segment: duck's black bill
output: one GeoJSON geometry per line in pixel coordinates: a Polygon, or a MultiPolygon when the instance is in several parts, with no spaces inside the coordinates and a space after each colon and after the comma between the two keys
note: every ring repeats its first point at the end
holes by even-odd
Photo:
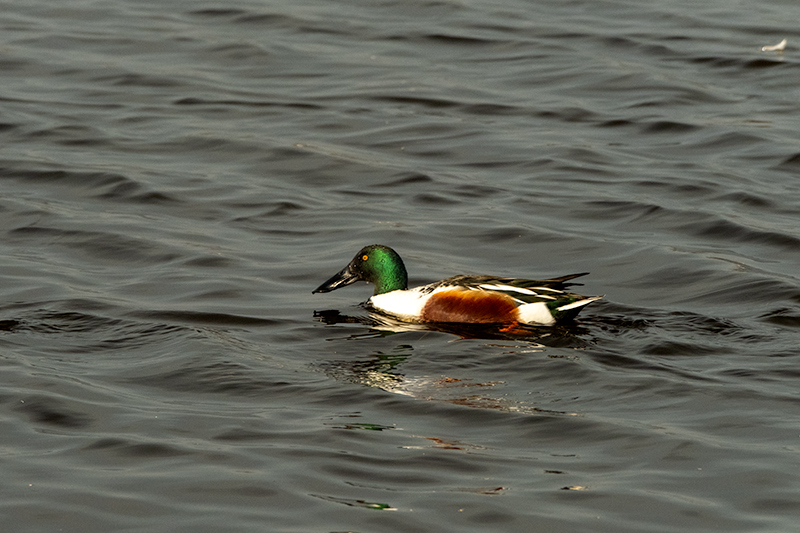
{"type": "Polygon", "coordinates": [[[329,292],[342,287],[352,284],[360,279],[352,270],[349,264],[348,266],[333,276],[313,291],[312,294],[329,292]]]}

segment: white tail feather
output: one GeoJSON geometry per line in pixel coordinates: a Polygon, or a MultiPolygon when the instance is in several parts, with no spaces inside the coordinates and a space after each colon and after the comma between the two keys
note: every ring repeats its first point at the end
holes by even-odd
{"type": "Polygon", "coordinates": [[[579,308],[599,299],[603,298],[603,295],[597,296],[590,297],[556,308],[557,311],[566,311],[572,309],[579,308]]]}

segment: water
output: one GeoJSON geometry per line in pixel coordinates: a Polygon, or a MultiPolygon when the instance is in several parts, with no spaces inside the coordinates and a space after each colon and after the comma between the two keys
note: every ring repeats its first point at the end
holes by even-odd
{"type": "Polygon", "coordinates": [[[800,347],[800,232],[797,4],[785,1],[493,2],[486,0],[411,2],[73,2],[68,5],[32,0],[2,3],[0,26],[0,216],[2,227],[0,334],[2,453],[0,515],[7,531],[321,531],[615,531],[795,531],[800,511],[800,347]],[[419,328],[392,330],[359,306],[371,292],[361,284],[328,294],[310,294],[362,246],[379,241],[402,254],[414,285],[465,272],[540,278],[591,270],[576,291],[607,296],[583,311],[577,324],[520,337],[482,330],[419,328]],[[783,53],[759,50],[784,38],[790,43],[783,53]]]}

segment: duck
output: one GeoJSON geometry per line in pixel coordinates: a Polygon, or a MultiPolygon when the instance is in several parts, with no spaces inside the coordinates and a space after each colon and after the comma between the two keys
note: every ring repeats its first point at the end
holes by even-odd
{"type": "Polygon", "coordinates": [[[533,326],[551,326],[571,320],[587,305],[604,296],[583,296],[564,290],[566,282],[589,273],[587,272],[542,280],[519,279],[481,275],[458,275],[429,284],[409,289],[407,271],[403,261],[396,251],[386,245],[374,244],[362,248],[344,268],[314,290],[312,294],[329,292],[363,280],[374,285],[374,293],[365,304],[370,309],[406,322],[429,323],[492,324],[521,324],[533,326]]]}

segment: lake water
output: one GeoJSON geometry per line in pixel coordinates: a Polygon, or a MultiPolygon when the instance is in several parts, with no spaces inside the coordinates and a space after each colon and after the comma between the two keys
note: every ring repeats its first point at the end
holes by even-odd
{"type": "Polygon", "coordinates": [[[794,1],[360,0],[287,2],[243,0],[225,2],[28,0],[0,3],[0,247],[0,432],[0,517],[8,532],[545,532],[793,532],[800,520],[800,136],[800,4],[794,1]],[[587,307],[574,324],[518,336],[483,330],[389,327],[359,305],[372,293],[365,284],[313,296],[311,291],[372,242],[393,246],[405,260],[413,286],[464,272],[536,278],[590,271],[576,291],[606,298],[587,307]],[[785,51],[760,50],[787,38],[785,51]]]}

